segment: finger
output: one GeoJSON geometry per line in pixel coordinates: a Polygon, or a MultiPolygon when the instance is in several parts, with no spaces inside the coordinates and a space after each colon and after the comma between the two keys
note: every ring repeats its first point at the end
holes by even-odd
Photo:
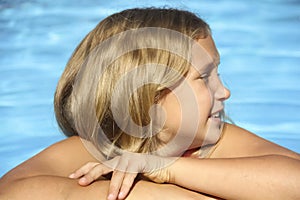
{"type": "Polygon", "coordinates": [[[108,200],[113,200],[117,199],[118,195],[119,192],[125,175],[125,173],[120,171],[114,171],[111,179],[110,188],[109,186],[108,200]]]}
{"type": "Polygon", "coordinates": [[[118,199],[125,199],[129,192],[132,186],[137,175],[137,173],[128,173],[126,174],[125,174],[122,185],[120,191],[118,195],[118,199]]]}
{"type": "Polygon", "coordinates": [[[69,178],[75,179],[80,177],[86,174],[97,165],[101,164],[97,162],[89,162],[87,163],[73,173],[69,175],[69,178]]]}
{"type": "Polygon", "coordinates": [[[82,186],[86,186],[93,182],[103,175],[108,173],[112,171],[113,170],[101,164],[98,164],[81,178],[79,179],[78,184],[82,186]]]}

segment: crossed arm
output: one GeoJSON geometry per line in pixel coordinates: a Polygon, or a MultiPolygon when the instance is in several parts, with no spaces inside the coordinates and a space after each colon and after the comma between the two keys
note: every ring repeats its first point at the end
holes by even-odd
{"type": "MultiPolygon", "coordinates": [[[[300,195],[296,188],[300,185],[300,167],[299,154],[290,151],[260,138],[242,129],[231,125],[226,125],[226,132],[222,141],[210,159],[201,159],[181,158],[169,167],[170,177],[169,184],[159,184],[143,181],[139,181],[132,189],[127,199],[154,198],[156,194],[161,199],[201,199],[210,198],[196,192],[201,192],[227,199],[284,199],[297,199],[300,195]],[[173,185],[173,183],[189,189],[189,190],[173,185]]],[[[87,162],[97,162],[85,149],[77,137],[73,137],[54,145],[19,166],[3,177],[0,181],[0,195],[6,199],[53,199],[106,199],[110,182],[106,180],[99,180],[86,187],[82,187],[77,184],[77,180],[67,178],[70,173],[75,171],[87,162]]]]}
{"type": "MultiPolygon", "coordinates": [[[[300,194],[298,190],[300,183],[300,166],[299,155],[254,135],[238,127],[230,125],[226,125],[225,135],[215,153],[208,159],[179,158],[172,165],[164,165],[165,167],[150,174],[150,178],[164,182],[175,184],[191,190],[227,199],[298,199],[300,194]]],[[[130,187],[135,174],[114,170],[110,185],[109,194],[110,200],[115,200],[117,196],[122,200],[130,189],[130,187]]],[[[107,165],[96,163],[89,163],[74,172],[75,178],[79,178],[79,184],[83,185],[87,185],[111,169],[107,165]]],[[[116,169],[123,169],[130,168],[134,165],[149,167],[153,163],[164,163],[162,158],[143,157],[132,155],[133,157],[118,158],[127,160],[127,162],[117,162],[116,169]],[[144,159],[148,159],[145,163],[144,159]],[[140,161],[137,165],[136,161],[140,161]]],[[[144,172],[142,167],[140,172],[144,172]]]]}

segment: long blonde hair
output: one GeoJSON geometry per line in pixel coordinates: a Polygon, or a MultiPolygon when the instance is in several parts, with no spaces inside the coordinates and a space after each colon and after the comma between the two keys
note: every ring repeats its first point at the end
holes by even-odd
{"type": "Polygon", "coordinates": [[[167,88],[177,83],[191,67],[188,61],[175,53],[159,48],[159,44],[173,46],[187,53],[190,48],[173,37],[161,36],[168,30],[175,31],[195,40],[207,37],[210,33],[210,28],[205,22],[194,14],[189,12],[175,9],[155,8],[138,8],[127,10],[111,15],[100,22],[82,41],[75,50],[68,62],[64,71],[58,83],[55,94],[54,103],[56,118],[60,128],[66,136],[79,135],[92,142],[106,157],[112,153],[110,144],[134,152],[150,152],[158,148],[160,141],[156,135],[158,130],[153,128],[147,129],[147,136],[134,136],[127,133],[116,123],[112,109],[112,100],[118,104],[122,104],[122,96],[128,95],[125,90],[130,90],[129,105],[121,105],[121,108],[128,107],[132,121],[139,126],[148,126],[151,122],[150,109],[168,92],[167,88]],[[157,78],[159,83],[149,82],[137,88],[131,88],[136,82],[136,77],[147,79],[143,71],[137,71],[131,75],[132,79],[127,79],[121,88],[117,84],[124,74],[139,68],[162,69],[158,66],[169,66],[163,70],[151,70],[151,77],[157,78]],[[89,127],[90,120],[94,119],[93,113],[88,112],[88,106],[92,106],[95,111],[97,122],[103,131],[109,143],[104,143],[97,133],[88,133],[89,130],[79,130],[78,123],[89,127]],[[121,48],[129,48],[121,55],[117,55],[121,48]],[[86,74],[85,78],[77,78],[81,72],[86,74]],[[135,36],[133,30],[143,30],[135,36]],[[135,43],[135,49],[130,50],[131,43],[135,43]],[[118,37],[112,42],[108,42],[111,37],[118,37]],[[91,94],[92,88],[95,88],[95,94],[91,94]],[[137,39],[137,37],[144,37],[144,39],[137,39]],[[127,31],[125,35],[119,35],[127,31]],[[160,35],[159,40],[156,35],[160,35]],[[174,69],[177,73],[173,74],[174,69]],[[88,132],[83,134],[82,131],[88,132]]]}

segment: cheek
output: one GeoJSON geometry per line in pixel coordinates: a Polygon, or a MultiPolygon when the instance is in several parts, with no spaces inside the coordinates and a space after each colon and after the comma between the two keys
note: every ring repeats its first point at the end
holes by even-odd
{"type": "Polygon", "coordinates": [[[213,100],[212,93],[211,89],[204,83],[200,83],[202,84],[194,84],[193,89],[195,95],[197,100],[198,111],[200,116],[201,116],[201,120],[205,120],[210,115],[210,111],[213,104],[213,100]]]}
{"type": "Polygon", "coordinates": [[[164,123],[165,132],[160,133],[160,139],[166,142],[170,141],[174,136],[184,139],[189,138],[188,140],[194,141],[194,139],[201,140],[205,130],[212,103],[211,94],[208,88],[205,83],[198,82],[189,82],[186,86],[190,89],[179,88],[167,94],[159,103],[163,109],[165,113],[165,125],[164,123]],[[191,92],[186,92],[189,90],[191,92]]]}

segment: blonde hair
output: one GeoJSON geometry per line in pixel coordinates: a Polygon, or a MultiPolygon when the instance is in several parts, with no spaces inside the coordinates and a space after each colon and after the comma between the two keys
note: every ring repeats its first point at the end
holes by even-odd
{"type": "MultiPolygon", "coordinates": [[[[178,48],[187,53],[190,47],[171,37],[162,36],[166,30],[176,31],[194,40],[207,37],[210,33],[209,26],[201,19],[191,12],[174,9],[156,8],[137,8],[127,10],[111,15],[100,22],[82,41],[75,50],[68,62],[64,71],[58,83],[55,94],[54,103],[56,118],[60,128],[66,136],[83,135],[76,124],[87,123],[95,116],[90,117],[91,113],[87,112],[86,106],[94,106],[96,118],[106,137],[112,145],[134,152],[150,152],[158,148],[160,141],[155,132],[162,130],[149,129],[146,137],[133,136],[127,133],[116,123],[111,106],[112,100],[122,105],[122,96],[130,94],[129,103],[129,110],[131,118],[137,125],[142,127],[151,124],[151,117],[148,111],[168,92],[167,88],[177,83],[190,67],[189,61],[174,53],[160,48],[152,48],[154,43],[158,47],[160,43],[178,48]],[[136,84],[135,78],[127,79],[124,85],[116,92],[117,83],[124,74],[138,68],[151,68],[160,69],[159,66],[169,66],[163,70],[152,70],[151,77],[158,79],[159,84],[149,82],[138,88],[129,88],[136,84]],[[131,43],[135,43],[136,49],[128,51],[118,56],[116,52],[127,47],[131,43]],[[120,36],[123,32],[134,30],[144,30],[148,29],[137,36],[131,33],[120,36]],[[76,86],[76,82],[81,71],[89,75],[76,86]],[[96,88],[95,97],[89,93],[92,88],[96,88]],[[106,42],[113,37],[117,37],[117,42],[106,42]],[[145,37],[137,41],[135,37],[145,37]],[[98,77],[97,82],[94,81],[94,76],[98,77]],[[150,44],[150,48],[142,48],[150,44]],[[172,70],[178,72],[175,76],[172,70]],[[86,96],[91,95],[91,100],[86,96]],[[82,101],[76,101],[81,97],[82,101]],[[159,27],[154,31],[149,31],[159,27]],[[157,38],[157,34],[162,37],[157,38]],[[131,89],[135,89],[133,94],[131,89]],[[127,94],[125,90],[130,90],[127,94]]],[[[90,140],[106,156],[112,153],[111,146],[105,144],[100,136],[94,133],[85,133],[85,139],[90,140]]],[[[147,78],[143,71],[137,71],[131,75],[147,78]]]]}

